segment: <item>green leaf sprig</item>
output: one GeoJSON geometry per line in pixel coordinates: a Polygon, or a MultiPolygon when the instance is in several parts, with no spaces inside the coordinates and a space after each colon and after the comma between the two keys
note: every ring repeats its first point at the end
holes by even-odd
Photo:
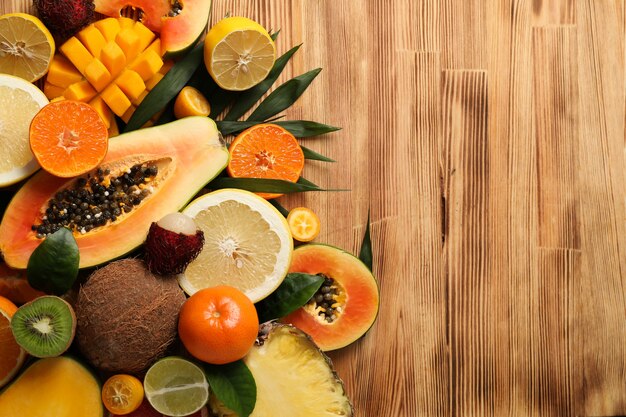
{"type": "Polygon", "coordinates": [[[371,239],[370,234],[370,212],[368,209],[368,215],[366,227],[364,235],[359,254],[359,258],[372,272],[373,268],[373,256],[371,239]]]}
{"type": "Polygon", "coordinates": [[[256,402],[256,384],[253,375],[243,361],[239,360],[225,365],[216,365],[204,364],[204,368],[206,376],[212,391],[221,402],[239,417],[248,417],[254,409],[256,402]]]}
{"type": "Polygon", "coordinates": [[[244,178],[218,177],[207,186],[210,189],[236,188],[254,192],[287,194],[300,192],[319,191],[348,191],[340,189],[323,189],[309,182],[305,183],[293,183],[288,181],[276,179],[244,178]]]}
{"type": "Polygon", "coordinates": [[[307,303],[315,294],[323,284],[324,278],[318,275],[314,275],[302,273],[289,273],[278,288],[266,298],[256,304],[257,311],[259,316],[259,322],[263,323],[267,321],[284,317],[307,303]]]}

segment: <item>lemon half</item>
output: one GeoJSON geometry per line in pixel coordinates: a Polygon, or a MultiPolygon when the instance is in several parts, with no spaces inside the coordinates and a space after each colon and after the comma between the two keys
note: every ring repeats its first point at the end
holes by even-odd
{"type": "Polygon", "coordinates": [[[0,187],[11,185],[27,177],[36,171],[39,167],[30,149],[29,140],[29,129],[31,121],[41,108],[48,104],[48,100],[44,93],[34,85],[19,77],[4,74],[0,74],[0,156],[0,187]]]}
{"type": "Polygon", "coordinates": [[[258,84],[266,78],[274,64],[276,53],[275,44],[266,30],[258,23],[250,19],[242,17],[230,17],[222,20],[212,27],[206,37],[204,47],[204,59],[208,72],[218,85],[225,90],[240,91],[248,89],[258,84]]]}
{"type": "Polygon", "coordinates": [[[286,219],[266,200],[250,192],[236,189],[223,189],[199,197],[188,205],[182,212],[195,219],[197,225],[204,233],[205,242],[201,252],[179,277],[179,284],[187,294],[191,295],[201,289],[221,285],[227,285],[235,287],[246,294],[253,302],[257,302],[271,294],[281,283],[287,274],[293,250],[293,241],[286,219]]]}

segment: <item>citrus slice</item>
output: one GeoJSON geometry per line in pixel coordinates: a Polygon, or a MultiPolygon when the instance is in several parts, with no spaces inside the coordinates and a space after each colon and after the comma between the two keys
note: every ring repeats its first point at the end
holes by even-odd
{"type": "Polygon", "coordinates": [[[179,277],[179,282],[184,291],[190,295],[201,289],[221,285],[226,285],[234,287],[245,293],[252,302],[257,302],[269,295],[280,285],[287,273],[290,264],[293,247],[293,242],[286,219],[267,201],[250,192],[234,189],[223,189],[199,197],[188,205],[183,212],[193,218],[200,229],[204,232],[205,242],[202,250],[198,256],[179,277]]]}
{"type": "Polygon", "coordinates": [[[147,399],[155,410],[165,415],[173,417],[187,416],[200,410],[208,402],[209,386],[202,369],[190,361],[177,357],[166,357],[156,362],[147,372],[144,378],[144,391],[147,399]]]}
{"type": "Polygon", "coordinates": [[[309,242],[315,239],[319,235],[321,224],[319,217],[310,209],[305,207],[299,207],[291,210],[288,215],[287,219],[293,238],[301,242],[309,242]]]}
{"type": "Polygon", "coordinates": [[[139,408],[144,398],[144,389],[141,381],[132,375],[122,374],[117,374],[109,378],[103,385],[101,394],[103,403],[109,412],[114,414],[121,415],[129,414],[139,408]]]}
{"type": "Polygon", "coordinates": [[[17,310],[17,306],[4,297],[0,297],[0,387],[4,386],[11,380],[20,369],[26,358],[26,351],[19,346],[15,340],[10,325],[11,318],[17,310]]]}
{"type": "Polygon", "coordinates": [[[258,84],[266,78],[274,63],[276,53],[275,44],[266,30],[258,23],[250,19],[242,17],[229,17],[222,20],[212,27],[206,36],[204,48],[204,59],[208,72],[218,85],[225,90],[240,91],[248,89],[258,84]]]}
{"type": "Polygon", "coordinates": [[[40,110],[33,119],[30,128],[30,145],[32,151],[42,168],[54,175],[64,178],[78,176],[95,168],[105,157],[108,147],[108,129],[97,111],[88,104],[76,101],[62,100],[49,104],[40,110]]]}
{"type": "Polygon", "coordinates": [[[42,107],[48,104],[48,100],[42,91],[32,84],[21,78],[0,73],[0,156],[0,187],[7,186],[22,180],[36,171],[39,167],[29,147],[29,127],[32,120],[42,107]]]}
{"type": "Polygon", "coordinates": [[[201,92],[190,86],[185,86],[180,92],[177,97],[174,106],[174,113],[177,119],[192,116],[209,116],[211,109],[210,104],[201,92]]]}
{"type": "Polygon", "coordinates": [[[48,70],[55,51],[55,43],[51,34],[38,17],[22,13],[13,13],[0,16],[0,72],[17,76],[30,82],[34,82],[43,76],[48,70]]]}
{"type": "MultiPolygon", "coordinates": [[[[249,128],[238,135],[230,145],[229,150],[231,157],[227,170],[229,176],[237,178],[260,178],[279,179],[294,182],[298,180],[303,169],[305,161],[303,152],[294,136],[288,131],[280,126],[273,124],[260,124],[249,128]]],[[[282,194],[259,193],[259,195],[267,199],[278,197],[282,194]]]]}

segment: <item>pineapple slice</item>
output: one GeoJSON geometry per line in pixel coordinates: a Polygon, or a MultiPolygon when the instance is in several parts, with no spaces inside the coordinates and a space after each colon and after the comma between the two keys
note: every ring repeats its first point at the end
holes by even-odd
{"type": "MultiPolygon", "coordinates": [[[[261,326],[261,335],[255,345],[243,360],[254,376],[257,388],[256,405],[250,417],[274,417],[279,416],[302,417],[353,417],[353,408],[345,392],[343,384],[334,371],[330,359],[324,355],[309,337],[302,331],[290,325],[269,322],[261,326]]],[[[232,417],[237,416],[212,395],[209,402],[211,414],[217,417],[232,417]]]]}

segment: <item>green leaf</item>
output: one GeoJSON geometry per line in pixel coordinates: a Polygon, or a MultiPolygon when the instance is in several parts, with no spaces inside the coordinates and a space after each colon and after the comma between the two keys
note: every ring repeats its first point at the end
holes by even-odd
{"type": "Polygon", "coordinates": [[[225,121],[235,121],[244,115],[271,87],[283,71],[286,65],[301,45],[298,45],[287,52],[277,59],[267,77],[262,82],[241,94],[228,113],[224,118],[225,121]]]}
{"type": "Polygon", "coordinates": [[[284,83],[271,93],[255,110],[247,120],[265,120],[279,113],[293,105],[304,92],[321,71],[323,69],[319,68],[294,78],[284,83]]]}
{"type": "Polygon", "coordinates": [[[359,258],[372,272],[373,268],[373,257],[371,240],[370,235],[370,213],[368,209],[368,215],[366,228],[361,247],[359,255],[359,258]]]}
{"type": "Polygon", "coordinates": [[[318,153],[306,147],[301,145],[301,148],[303,152],[305,159],[322,161],[327,162],[336,162],[336,161],[332,159],[318,153]]]}
{"type": "Polygon", "coordinates": [[[280,28],[279,30],[278,30],[270,35],[270,36],[275,43],[277,39],[279,34],[280,34],[281,30],[280,28]]]}
{"type": "Polygon", "coordinates": [[[315,191],[332,191],[322,189],[318,187],[305,184],[295,183],[283,180],[276,179],[242,178],[218,177],[209,184],[208,188],[212,189],[231,188],[236,188],[246,190],[253,192],[278,193],[284,194],[300,192],[315,191]]]}
{"type": "Polygon", "coordinates": [[[129,132],[138,129],[146,123],[150,118],[167,105],[180,91],[187,83],[203,61],[204,49],[204,43],[199,43],[180,61],[176,63],[157,85],[147,95],[133,114],[126,127],[125,132],[129,132]]]}
{"type": "Polygon", "coordinates": [[[303,177],[299,177],[298,181],[296,182],[299,184],[301,184],[313,187],[317,187],[320,188],[317,185],[312,182],[308,180],[303,177]]]}
{"type": "Polygon", "coordinates": [[[272,199],[268,201],[286,218],[288,216],[289,212],[289,210],[288,210],[283,206],[275,199],[272,199]]]}
{"type": "Polygon", "coordinates": [[[258,314],[260,323],[279,318],[284,317],[307,303],[314,295],[324,282],[324,278],[320,276],[302,273],[289,273],[279,287],[268,297],[256,304],[258,314]]]}
{"type": "Polygon", "coordinates": [[[243,361],[239,360],[225,365],[216,365],[204,364],[205,373],[212,391],[221,402],[239,417],[248,417],[254,409],[256,402],[256,384],[253,375],[243,361]]]}
{"type": "Polygon", "coordinates": [[[303,138],[321,135],[340,130],[341,128],[323,124],[317,122],[304,120],[296,120],[294,121],[287,121],[275,122],[279,125],[287,130],[298,138],[303,138]]]}
{"type": "Polygon", "coordinates": [[[264,122],[252,121],[216,121],[217,128],[221,132],[223,136],[225,136],[240,132],[250,127],[251,127],[264,122]]]}
{"type": "Polygon", "coordinates": [[[68,291],[73,285],[78,275],[79,267],[79,250],[75,239],[71,231],[66,228],[62,228],[52,234],[47,236],[39,246],[34,250],[29,259],[27,267],[27,278],[30,285],[34,288],[47,293],[51,293],[57,295],[62,295],[68,291]]]}

